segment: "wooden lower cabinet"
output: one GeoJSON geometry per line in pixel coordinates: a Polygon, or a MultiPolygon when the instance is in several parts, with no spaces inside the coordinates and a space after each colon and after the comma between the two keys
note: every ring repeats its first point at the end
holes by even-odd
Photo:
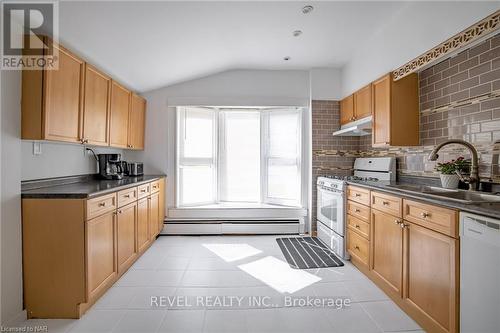
{"type": "Polygon", "coordinates": [[[403,243],[403,231],[400,225],[403,222],[398,218],[386,213],[373,209],[371,223],[371,255],[370,268],[373,274],[389,287],[399,294],[402,293],[403,243]]]}
{"type": "Polygon", "coordinates": [[[118,271],[120,274],[128,269],[135,259],[137,254],[136,243],[136,231],[137,203],[135,202],[117,210],[117,226],[116,230],[117,244],[117,251],[118,271]]]}
{"type": "Polygon", "coordinates": [[[23,296],[28,318],[80,318],[134,262],[152,243],[159,231],[160,216],[164,216],[160,202],[163,189],[138,200],[128,201],[137,192],[135,187],[89,199],[22,198],[23,260],[23,296]],[[119,200],[120,194],[127,200],[119,200]]]}
{"type": "Polygon", "coordinates": [[[166,196],[165,192],[166,182],[166,178],[159,180],[159,209],[158,230],[158,234],[160,234],[163,229],[164,225],[164,220],[166,216],[166,211],[165,206],[166,196]]]}
{"type": "Polygon", "coordinates": [[[138,201],[138,205],[137,228],[137,244],[138,252],[144,251],[147,247],[150,239],[149,234],[149,198],[143,198],[138,201]]]}
{"type": "Polygon", "coordinates": [[[152,240],[157,234],[158,236],[159,228],[159,193],[153,193],[155,194],[151,194],[149,198],[148,196],[149,204],[149,235],[152,240]]]}
{"type": "Polygon", "coordinates": [[[86,222],[87,270],[87,291],[89,298],[93,298],[101,291],[109,286],[117,276],[116,254],[116,241],[115,237],[116,223],[116,216],[115,212],[110,212],[87,221],[86,222]]]}
{"type": "Polygon", "coordinates": [[[433,331],[446,332],[458,332],[459,314],[458,310],[459,272],[458,262],[459,252],[459,240],[449,237],[437,232],[412,223],[406,223],[405,233],[406,247],[405,283],[403,296],[406,303],[425,321],[434,327],[433,331]]]}
{"type": "MultiPolygon", "coordinates": [[[[370,233],[361,232],[361,221],[348,215],[347,246],[355,265],[381,288],[387,295],[428,332],[451,333],[459,332],[459,240],[456,231],[458,227],[458,211],[411,200],[404,199],[403,212],[398,209],[387,209],[387,205],[375,205],[387,210],[383,212],[374,207],[374,200],[371,204],[370,233]],[[360,258],[362,240],[370,244],[369,253],[369,268],[360,258]]],[[[372,197],[379,195],[380,193],[372,192],[372,197]]],[[[398,196],[393,199],[402,200],[398,196]]]]}

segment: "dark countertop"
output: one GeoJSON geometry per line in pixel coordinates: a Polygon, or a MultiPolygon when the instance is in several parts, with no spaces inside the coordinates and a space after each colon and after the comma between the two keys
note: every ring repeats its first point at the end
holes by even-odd
{"type": "Polygon", "coordinates": [[[130,177],[125,176],[122,180],[103,180],[92,178],[78,180],[73,182],[54,185],[44,185],[37,188],[21,189],[21,198],[34,198],[83,199],[95,197],[135,186],[158,179],[166,177],[165,175],[143,175],[145,176],[130,177]]]}
{"type": "MultiPolygon", "coordinates": [[[[389,187],[388,185],[407,185],[410,183],[404,182],[381,182],[357,181],[354,180],[346,182],[353,185],[377,190],[383,192],[394,194],[399,196],[418,200],[445,207],[454,208],[463,211],[498,219],[500,215],[500,202],[496,203],[483,203],[469,204],[433,197],[424,193],[403,191],[389,187]]],[[[483,192],[481,192],[487,194],[489,193],[483,192]]]]}

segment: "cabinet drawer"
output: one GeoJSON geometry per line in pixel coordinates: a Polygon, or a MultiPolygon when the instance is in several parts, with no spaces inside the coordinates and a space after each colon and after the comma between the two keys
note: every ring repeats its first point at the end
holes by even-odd
{"type": "Polygon", "coordinates": [[[358,187],[348,186],[347,193],[347,199],[350,200],[369,206],[370,204],[370,191],[366,189],[358,187]]]}
{"type": "Polygon", "coordinates": [[[159,191],[160,189],[160,180],[156,180],[158,181],[154,181],[150,183],[151,187],[150,188],[151,193],[154,193],[159,191]]]}
{"type": "Polygon", "coordinates": [[[111,193],[113,194],[106,195],[91,199],[87,200],[87,220],[112,210],[116,209],[117,207],[116,193],[111,193]]]}
{"type": "Polygon", "coordinates": [[[148,196],[151,192],[151,183],[146,183],[148,184],[145,184],[138,186],[138,198],[142,198],[148,196]]]}
{"type": "Polygon", "coordinates": [[[402,199],[398,197],[381,193],[376,192],[372,192],[371,195],[372,200],[371,201],[371,207],[380,211],[393,215],[397,217],[402,217],[402,199]]]}
{"type": "Polygon", "coordinates": [[[368,223],[369,223],[370,219],[370,207],[362,205],[358,203],[351,201],[347,201],[347,210],[348,214],[356,217],[368,223]]]}
{"type": "Polygon", "coordinates": [[[432,205],[404,199],[404,219],[430,229],[450,236],[458,239],[458,230],[457,226],[458,222],[458,212],[454,210],[432,205]]]}
{"type": "Polygon", "coordinates": [[[347,215],[347,223],[348,227],[362,236],[367,239],[369,239],[370,229],[369,224],[353,216],[349,215],[347,215]]]}
{"type": "Polygon", "coordinates": [[[369,241],[360,236],[355,232],[349,229],[347,231],[347,247],[350,254],[352,256],[359,260],[368,266],[369,258],[369,241]]]}
{"type": "Polygon", "coordinates": [[[133,187],[133,188],[126,189],[118,192],[117,197],[118,195],[118,207],[121,207],[130,203],[136,200],[137,200],[137,187],[133,187]]]}

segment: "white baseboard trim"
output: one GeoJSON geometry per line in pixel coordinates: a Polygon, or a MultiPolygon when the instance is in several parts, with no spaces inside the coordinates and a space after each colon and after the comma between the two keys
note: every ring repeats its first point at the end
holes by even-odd
{"type": "Polygon", "coordinates": [[[240,222],[236,223],[226,222],[218,222],[214,221],[211,223],[191,223],[187,222],[177,223],[166,223],[161,233],[167,235],[213,235],[236,234],[299,234],[301,231],[301,226],[298,222],[294,223],[248,223],[240,222]]]}

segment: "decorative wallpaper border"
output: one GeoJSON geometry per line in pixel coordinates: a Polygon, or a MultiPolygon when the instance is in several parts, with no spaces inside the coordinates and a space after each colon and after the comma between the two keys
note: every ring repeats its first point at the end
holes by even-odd
{"type": "Polygon", "coordinates": [[[404,65],[393,71],[394,80],[400,79],[430,64],[440,58],[457,50],[458,49],[468,45],[477,40],[481,37],[489,34],[500,28],[500,10],[499,10],[449,39],[427,52],[412,60],[404,65]]]}

